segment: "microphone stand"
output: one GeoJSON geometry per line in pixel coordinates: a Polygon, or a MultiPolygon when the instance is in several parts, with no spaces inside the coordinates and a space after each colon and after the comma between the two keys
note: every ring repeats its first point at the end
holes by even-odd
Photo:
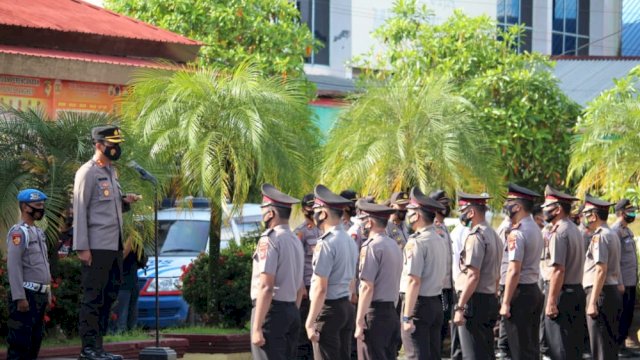
{"type": "Polygon", "coordinates": [[[148,347],[143,349],[139,354],[138,360],[177,360],[177,353],[169,347],[160,347],[159,322],[160,311],[159,300],[159,262],[158,258],[159,254],[158,243],[158,234],[159,230],[158,217],[158,188],[157,179],[146,172],[145,175],[141,173],[141,179],[151,182],[154,189],[154,197],[153,201],[154,213],[154,244],[155,266],[155,334],[155,347],[148,347]]]}

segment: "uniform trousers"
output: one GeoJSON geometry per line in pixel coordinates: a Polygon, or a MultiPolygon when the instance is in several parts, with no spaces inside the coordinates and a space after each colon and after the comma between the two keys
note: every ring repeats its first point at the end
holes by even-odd
{"type": "MultiPolygon", "coordinates": [[[[499,321],[499,327],[498,332],[497,347],[501,352],[510,357],[510,353],[509,346],[507,338],[507,332],[505,326],[505,321],[507,320],[500,316],[499,321]]],[[[500,285],[500,302],[501,304],[504,296],[504,285],[500,285]]]]}
{"type": "MultiPolygon", "coordinates": [[[[563,285],[557,299],[558,316],[553,319],[544,314],[544,332],[547,346],[547,355],[554,360],[566,360],[581,359],[582,354],[583,330],[583,324],[584,312],[580,311],[584,308],[584,292],[581,284],[574,285],[563,285]]],[[[548,293],[545,299],[545,304],[548,300],[548,293]]]]}
{"type": "Polygon", "coordinates": [[[401,335],[406,357],[407,359],[430,360],[441,359],[441,338],[440,334],[444,315],[442,309],[442,303],[439,296],[426,297],[418,296],[412,315],[415,327],[415,331],[412,333],[402,330],[401,335]]]}
{"type": "Polygon", "coordinates": [[[79,334],[81,338],[83,348],[102,349],[103,337],[107,333],[111,307],[117,297],[122,280],[122,268],[123,258],[122,251],[100,250],[91,250],[92,260],[91,265],[82,264],[81,277],[82,295],[79,314],[79,334]]]}
{"type": "Polygon", "coordinates": [[[452,318],[452,311],[454,298],[453,291],[450,287],[449,289],[444,289],[443,288],[441,298],[444,318],[441,330],[441,348],[443,348],[445,338],[450,336],[451,327],[450,326],[450,321],[452,318]]]}
{"type": "Polygon", "coordinates": [[[397,340],[400,329],[400,321],[397,315],[394,301],[388,302],[372,302],[370,307],[365,315],[365,320],[366,328],[364,331],[364,357],[368,360],[389,360],[396,359],[397,355],[397,340]]]}
{"type": "MultiPolygon", "coordinates": [[[[604,285],[600,295],[596,302],[598,311],[598,315],[594,318],[587,316],[587,323],[590,339],[590,345],[593,360],[609,360],[618,358],[618,349],[616,341],[618,334],[618,321],[621,310],[622,302],[622,297],[616,285],[604,285]]],[[[592,291],[592,287],[588,287],[586,290],[586,302],[588,305],[592,291]]]]}
{"type": "Polygon", "coordinates": [[[633,319],[636,296],[636,286],[631,286],[629,287],[625,287],[625,291],[622,298],[622,312],[620,317],[618,343],[619,347],[624,347],[625,340],[628,336],[630,327],[633,319]]]}
{"type": "Polygon", "coordinates": [[[319,341],[313,343],[314,358],[326,360],[349,360],[351,353],[351,340],[354,330],[354,307],[347,297],[331,300],[326,300],[322,309],[316,321],[317,329],[319,333],[319,341]]]}
{"type": "Polygon", "coordinates": [[[540,356],[539,331],[540,331],[540,319],[544,298],[537,283],[530,284],[519,284],[516,289],[512,297],[510,310],[511,316],[505,320],[505,328],[512,360],[539,360],[540,356]]]}
{"type": "Polygon", "coordinates": [[[474,293],[471,297],[467,304],[467,309],[464,314],[465,320],[465,325],[458,327],[463,360],[491,360],[495,359],[494,346],[494,338],[493,329],[497,321],[499,311],[498,304],[498,300],[494,294],[490,294],[474,293]]]}
{"type": "MultiPolygon", "coordinates": [[[[308,316],[309,311],[310,307],[310,301],[308,297],[304,297],[301,302],[299,312],[300,310],[300,324],[301,322],[300,331],[298,342],[297,358],[303,360],[313,360],[313,353],[311,343],[307,336],[305,327],[304,325],[308,316]]],[[[307,286],[307,294],[309,294],[309,288],[311,287],[307,286]]]]}
{"type": "MultiPolygon", "coordinates": [[[[460,342],[459,329],[455,324],[451,323],[451,355],[450,353],[451,360],[462,360],[462,351],[460,342]]],[[[455,304],[457,304],[458,298],[454,291],[452,294],[452,302],[450,308],[450,319],[454,319],[455,314],[453,310],[455,304]]]]}
{"type": "Polygon", "coordinates": [[[10,292],[8,297],[9,305],[9,317],[7,323],[8,330],[7,339],[8,346],[7,357],[8,360],[24,360],[37,359],[44,333],[44,317],[46,308],[48,301],[48,295],[25,289],[25,297],[29,304],[29,310],[25,312],[21,312],[17,310],[17,301],[13,301],[10,292]]]}
{"type": "MultiPolygon", "coordinates": [[[[262,329],[265,343],[262,347],[251,345],[252,358],[258,360],[272,360],[276,359],[284,360],[295,359],[297,350],[301,324],[300,319],[300,313],[294,302],[287,302],[272,300],[271,305],[266,315],[262,329]]],[[[251,313],[251,323],[255,322],[255,305],[251,313]]]]}

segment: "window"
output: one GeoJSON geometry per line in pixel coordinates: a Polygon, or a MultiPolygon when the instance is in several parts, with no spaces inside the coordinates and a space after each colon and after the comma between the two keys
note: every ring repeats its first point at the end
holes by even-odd
{"type": "Polygon", "coordinates": [[[533,8],[533,0],[498,0],[497,5],[497,21],[500,29],[505,30],[514,25],[518,25],[519,24],[524,26],[524,31],[518,40],[519,44],[519,52],[531,52],[532,46],[532,30],[533,8]]]}
{"type": "Polygon", "coordinates": [[[301,15],[301,21],[307,24],[315,39],[322,43],[322,48],[316,52],[312,52],[309,57],[305,59],[306,63],[314,64],[329,65],[329,58],[330,10],[330,0],[298,0],[296,3],[301,15]]]}
{"type": "Polygon", "coordinates": [[[552,46],[552,55],[588,55],[589,51],[589,24],[590,0],[554,0],[553,5],[552,46]]]}
{"type": "Polygon", "coordinates": [[[636,1],[631,1],[625,0],[623,1],[622,18],[622,35],[621,44],[622,56],[640,56],[640,2],[636,1]]]}

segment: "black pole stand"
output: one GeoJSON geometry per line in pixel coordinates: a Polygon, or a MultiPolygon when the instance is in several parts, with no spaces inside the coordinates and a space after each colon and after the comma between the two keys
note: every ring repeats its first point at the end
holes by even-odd
{"type": "Polygon", "coordinates": [[[155,260],[155,316],[155,347],[148,347],[142,350],[139,354],[139,360],[177,360],[177,355],[175,351],[169,347],[160,347],[159,324],[160,307],[159,304],[159,284],[158,257],[159,253],[158,248],[158,188],[156,178],[147,173],[146,175],[141,174],[143,179],[151,182],[154,187],[154,238],[155,260]]]}

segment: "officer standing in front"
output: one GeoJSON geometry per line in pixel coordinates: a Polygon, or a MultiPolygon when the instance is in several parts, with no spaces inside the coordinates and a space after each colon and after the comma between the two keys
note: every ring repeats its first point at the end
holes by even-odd
{"type": "Polygon", "coordinates": [[[394,192],[389,200],[389,206],[396,210],[390,217],[387,227],[387,235],[396,241],[401,250],[403,249],[408,240],[409,234],[405,222],[407,211],[407,205],[409,202],[409,196],[406,192],[401,191],[397,192],[394,192]]]}
{"type": "Polygon", "coordinates": [[[505,204],[505,209],[513,224],[507,237],[507,241],[504,250],[502,262],[508,261],[505,284],[500,313],[505,319],[505,327],[511,356],[513,360],[530,359],[538,360],[540,356],[539,337],[540,318],[544,299],[538,285],[540,257],[543,247],[542,233],[532,217],[533,203],[540,195],[530,190],[510,183],[505,204]]]}
{"type": "Polygon", "coordinates": [[[395,309],[398,298],[400,279],[402,268],[402,254],[395,241],[386,235],[386,227],[389,217],[394,210],[386,206],[375,204],[361,200],[356,203],[361,213],[359,217],[365,227],[369,232],[369,236],[360,249],[359,266],[359,278],[360,282],[359,299],[356,321],[355,337],[363,341],[364,345],[364,359],[391,360],[396,358],[398,344],[397,341],[400,329],[400,323],[395,309]]]}
{"type": "Polygon", "coordinates": [[[582,354],[583,332],[583,326],[575,326],[583,323],[584,314],[579,310],[584,308],[584,292],[582,286],[585,247],[581,232],[570,218],[572,202],[577,198],[548,186],[545,190],[545,201],[542,206],[544,218],[550,225],[544,247],[541,266],[548,278],[545,282],[545,290],[544,333],[547,346],[547,355],[554,360],[580,359],[582,354]]]}
{"type": "Polygon", "coordinates": [[[445,218],[449,216],[451,211],[450,199],[444,190],[436,190],[429,194],[430,198],[440,203],[445,209],[437,212],[434,224],[437,233],[443,240],[449,251],[447,259],[446,272],[445,278],[443,284],[442,301],[444,316],[443,325],[441,331],[442,344],[445,338],[450,334],[451,344],[450,354],[453,359],[459,356],[459,341],[456,334],[457,328],[449,323],[452,318],[453,306],[455,302],[453,290],[452,265],[452,243],[450,234],[445,223],[445,218]]]}
{"type": "Polygon", "coordinates": [[[315,189],[314,221],[323,233],[316,246],[313,261],[313,273],[309,295],[310,301],[310,311],[305,323],[308,338],[312,341],[315,360],[346,360],[350,359],[354,327],[354,307],[350,300],[350,296],[355,290],[356,263],[358,258],[358,250],[356,245],[343,228],[341,219],[344,209],[351,205],[351,201],[334,193],[323,185],[317,185],[315,189]]]}
{"type": "Polygon", "coordinates": [[[618,331],[618,322],[621,310],[623,286],[620,270],[620,241],[616,233],[609,228],[606,223],[611,204],[600,199],[586,195],[583,212],[585,224],[592,234],[591,241],[587,249],[584,267],[583,284],[586,294],[586,302],[587,324],[590,340],[590,345],[593,359],[600,360],[609,360],[618,358],[616,338],[618,331]]]}
{"type": "Polygon", "coordinates": [[[424,195],[419,188],[415,187],[411,189],[411,199],[408,207],[407,220],[414,231],[404,249],[404,263],[400,288],[400,292],[403,299],[401,336],[407,359],[433,360],[441,358],[441,329],[443,321],[442,304],[440,298],[446,273],[447,258],[448,250],[442,239],[437,233],[434,225],[435,213],[444,209],[441,204],[424,195]]]}
{"type": "Polygon", "coordinates": [[[276,359],[288,360],[296,357],[301,326],[298,306],[305,291],[303,279],[304,255],[301,243],[292,232],[289,226],[289,220],[292,205],[300,201],[283,193],[270,184],[263,184],[261,189],[263,197],[261,208],[262,217],[266,230],[261,236],[253,257],[251,288],[251,296],[253,307],[251,315],[251,350],[253,359],[271,360],[276,359]]]}
{"type": "Polygon", "coordinates": [[[304,196],[302,200],[302,212],[304,216],[304,222],[293,231],[301,242],[304,253],[304,268],[303,277],[306,291],[301,301],[300,309],[301,327],[301,331],[298,342],[298,359],[313,359],[313,352],[311,344],[306,334],[304,323],[308,315],[310,302],[308,296],[310,287],[310,283],[313,272],[312,265],[312,260],[316,244],[321,234],[320,230],[315,224],[313,220],[313,213],[314,195],[310,193],[304,196]]]}
{"type": "Polygon", "coordinates": [[[616,232],[621,242],[620,269],[625,290],[623,295],[622,312],[620,318],[619,331],[617,342],[619,349],[619,355],[624,357],[637,356],[637,353],[626,347],[625,343],[634,314],[636,295],[636,286],[638,279],[637,275],[638,269],[636,246],[633,231],[627,226],[635,221],[637,208],[631,203],[629,199],[621,199],[615,206],[617,221],[611,226],[611,230],[616,232]]]}
{"type": "Polygon", "coordinates": [[[7,270],[10,287],[9,300],[9,312],[7,342],[9,346],[7,352],[7,359],[37,359],[44,333],[44,318],[47,305],[51,299],[50,286],[51,277],[47,252],[46,237],[42,229],[35,225],[35,221],[41,220],[44,215],[47,196],[39,190],[33,189],[26,189],[19,192],[17,197],[21,213],[21,222],[13,226],[9,231],[7,237],[7,270]]]}
{"type": "Polygon", "coordinates": [[[120,159],[121,151],[120,145],[124,140],[119,128],[111,125],[92,128],[92,134],[95,150],[93,158],[79,168],[75,176],[73,196],[74,228],[74,240],[73,247],[82,263],[81,276],[82,295],[79,313],[79,332],[82,342],[82,350],[79,359],[122,359],[122,357],[104,352],[103,345],[103,337],[108,329],[108,323],[111,306],[117,297],[119,285],[122,279],[123,223],[122,212],[128,210],[130,204],[138,200],[138,196],[131,194],[124,195],[121,190],[116,171],[111,162],[120,159]]]}
{"type": "Polygon", "coordinates": [[[500,268],[502,252],[502,243],[497,234],[486,221],[485,216],[487,205],[488,196],[469,194],[458,192],[458,199],[460,218],[460,223],[472,228],[465,240],[464,246],[460,256],[460,263],[461,271],[456,279],[455,286],[458,296],[457,303],[454,309],[454,324],[458,327],[463,359],[495,359],[493,343],[493,329],[498,317],[497,285],[500,274],[500,268]]]}

